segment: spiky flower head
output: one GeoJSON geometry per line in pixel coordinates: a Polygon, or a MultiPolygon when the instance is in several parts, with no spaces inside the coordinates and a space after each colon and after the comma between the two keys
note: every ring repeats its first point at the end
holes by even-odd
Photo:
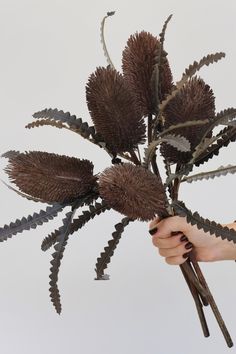
{"type": "Polygon", "coordinates": [[[137,145],[144,142],[145,128],[141,113],[136,104],[134,98],[125,82],[124,78],[120,73],[113,69],[99,67],[90,77],[86,87],[87,104],[97,132],[102,136],[109,149],[114,153],[127,152],[137,147],[137,145]]]}
{"type": "MultiPolygon", "coordinates": [[[[193,77],[185,85],[167,105],[164,110],[164,128],[168,128],[172,125],[189,121],[198,120],[203,120],[207,119],[211,121],[215,115],[215,98],[212,89],[201,78],[193,77]]],[[[164,143],[161,145],[161,154],[170,162],[177,163],[175,162],[186,163],[191,159],[192,153],[197,145],[199,144],[209,124],[204,125],[194,126],[179,128],[175,130],[175,134],[186,137],[191,143],[191,152],[181,152],[170,146],[164,143]]],[[[212,136],[208,133],[208,137],[212,136]]]]}
{"type": "Polygon", "coordinates": [[[97,178],[93,174],[93,164],[87,160],[82,160],[72,157],[62,156],[52,153],[35,151],[31,152],[21,153],[9,157],[9,163],[6,170],[12,182],[16,184],[21,191],[29,195],[47,202],[57,202],[61,203],[67,201],[71,201],[86,194],[95,187],[97,178]]]}
{"type": "Polygon", "coordinates": [[[101,196],[108,204],[111,207],[115,210],[127,216],[132,219],[139,219],[143,221],[147,221],[150,220],[157,215],[161,216],[166,215],[166,210],[167,202],[164,188],[161,180],[151,172],[140,166],[136,166],[130,163],[124,163],[105,169],[99,178],[99,192],[101,196]]]}
{"type": "MultiPolygon", "coordinates": [[[[156,100],[155,95],[156,93],[154,75],[155,77],[154,70],[158,63],[160,51],[160,43],[158,39],[149,32],[142,31],[142,32],[131,35],[123,52],[122,65],[124,77],[129,84],[136,97],[137,101],[141,108],[143,116],[156,113],[156,100]]],[[[159,101],[162,101],[172,88],[172,76],[168,61],[166,57],[167,53],[162,50],[161,63],[159,75],[159,82],[158,91],[159,101]]]]}

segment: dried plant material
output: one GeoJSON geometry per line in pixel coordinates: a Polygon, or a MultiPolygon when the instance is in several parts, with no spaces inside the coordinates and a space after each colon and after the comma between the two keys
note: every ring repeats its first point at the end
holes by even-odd
{"type": "Polygon", "coordinates": [[[182,179],[182,182],[187,181],[185,182],[191,183],[194,181],[199,181],[204,179],[208,180],[209,179],[214,179],[215,177],[219,177],[224,176],[228,174],[232,174],[236,173],[236,166],[229,165],[227,166],[221,166],[217,169],[211,171],[199,173],[191,176],[188,176],[182,179]]]}
{"type": "Polygon", "coordinates": [[[122,219],[120,223],[116,224],[115,226],[116,232],[115,230],[112,234],[112,239],[108,241],[108,245],[105,247],[103,252],[101,253],[99,258],[97,258],[97,262],[95,267],[95,271],[97,275],[96,280],[105,280],[110,279],[108,275],[104,274],[104,272],[110,262],[116,248],[118,244],[119,243],[125,227],[132,221],[127,217],[126,217],[122,219]]]}
{"type": "MultiPolygon", "coordinates": [[[[213,120],[215,115],[215,99],[212,91],[208,85],[207,86],[201,78],[193,77],[182,89],[168,104],[165,109],[164,114],[165,119],[164,128],[167,129],[172,125],[185,122],[186,121],[206,119],[213,120]]],[[[191,151],[193,152],[195,148],[200,142],[204,134],[207,127],[203,126],[195,126],[193,127],[189,127],[176,129],[175,133],[185,137],[191,142],[191,151]]],[[[162,155],[170,162],[177,163],[175,162],[184,163],[189,161],[192,156],[191,152],[179,152],[164,143],[161,148],[162,155]]]]}
{"type": "MultiPolygon", "coordinates": [[[[132,92],[135,94],[137,102],[140,105],[143,117],[156,113],[156,99],[154,91],[155,83],[152,79],[154,71],[159,62],[158,57],[160,49],[160,43],[157,38],[148,32],[142,31],[142,32],[131,35],[123,52],[122,65],[124,77],[131,88],[132,92]]],[[[158,69],[159,83],[159,88],[158,92],[159,96],[159,101],[163,100],[167,94],[169,94],[172,88],[172,76],[168,61],[166,57],[167,53],[163,50],[161,60],[161,65],[158,69]]]]}
{"type": "Polygon", "coordinates": [[[209,219],[205,219],[200,216],[197,212],[192,213],[189,209],[187,209],[184,203],[179,201],[172,203],[172,206],[175,210],[179,216],[183,216],[186,217],[187,222],[198,227],[198,229],[202,229],[205,231],[203,232],[208,232],[212,235],[219,237],[223,240],[226,239],[229,241],[234,241],[232,242],[236,243],[236,231],[225,226],[224,227],[220,224],[219,224],[214,221],[210,221],[209,219]]]}
{"type": "MultiPolygon", "coordinates": [[[[77,118],[75,115],[71,115],[69,112],[65,112],[61,110],[55,109],[50,109],[45,109],[41,111],[37,112],[33,114],[33,117],[37,119],[43,119],[45,120],[44,124],[47,125],[49,124],[48,121],[51,120],[53,126],[53,122],[64,123],[68,126],[69,129],[79,134],[83,137],[87,139],[89,139],[90,136],[94,138],[95,132],[95,130],[93,126],[89,126],[87,122],[83,122],[81,118],[77,118]]],[[[37,126],[36,124],[32,126],[32,122],[31,124],[28,128],[37,126]]],[[[39,126],[43,125],[43,121],[40,121],[39,126]]],[[[60,127],[60,124],[58,124],[57,127],[60,127]]],[[[62,128],[65,125],[61,125],[62,128]]]]}
{"type": "Polygon", "coordinates": [[[43,223],[47,222],[57,216],[60,211],[62,211],[65,206],[66,205],[56,204],[52,206],[48,206],[45,211],[41,210],[39,213],[35,213],[31,216],[30,214],[27,218],[23,217],[20,221],[18,218],[15,222],[11,222],[10,225],[6,225],[2,228],[0,228],[0,242],[5,241],[12,237],[12,236],[22,232],[25,230],[35,229],[38,225],[42,225],[43,223]]]}
{"type": "Polygon", "coordinates": [[[49,126],[56,127],[60,129],[64,128],[68,128],[62,122],[58,121],[53,121],[50,119],[43,119],[35,121],[29,123],[24,127],[27,129],[31,129],[37,127],[45,126],[49,126]]]}
{"type": "Polygon", "coordinates": [[[203,66],[218,62],[220,60],[225,57],[225,53],[221,52],[217,53],[208,55],[203,57],[199,62],[196,61],[187,68],[183,74],[181,80],[176,83],[176,88],[174,88],[170,94],[162,101],[159,108],[161,112],[163,112],[166,106],[179,92],[184,86],[188,80],[189,79],[193,77],[196,73],[196,72],[200,70],[203,66]]]}
{"type": "MultiPolygon", "coordinates": [[[[96,279],[109,279],[108,275],[104,273],[127,225],[133,220],[148,221],[156,216],[162,218],[174,215],[185,216],[188,222],[211,234],[236,243],[236,231],[201,217],[197,212],[193,213],[179,200],[181,182],[188,182],[217,177],[236,172],[236,168],[233,164],[215,170],[188,176],[195,166],[199,166],[218,154],[221,148],[236,140],[236,108],[227,108],[215,115],[215,101],[212,89],[200,78],[194,77],[198,70],[204,66],[218,61],[226,55],[221,52],[207,55],[187,68],[179,81],[174,84],[164,45],[165,35],[170,16],[166,20],[158,39],[149,32],[136,33],[130,36],[124,49],[122,59],[123,75],[115,70],[106,46],[104,35],[105,20],[115,12],[108,12],[101,23],[101,39],[105,56],[108,63],[108,68],[99,67],[90,75],[86,88],[87,105],[95,126],[90,126],[80,118],[57,109],[45,109],[34,114],[35,121],[26,125],[29,129],[46,125],[70,130],[102,149],[110,156],[112,165],[96,175],[93,174],[93,163],[87,160],[36,151],[27,153],[11,150],[1,156],[10,160],[6,170],[12,182],[16,184],[20,190],[7,186],[21,196],[30,200],[54,204],[44,210],[0,228],[0,241],[4,241],[16,234],[36,227],[53,218],[66,207],[70,207],[70,212],[66,214],[61,227],[57,228],[43,240],[42,247],[44,251],[54,246],[50,271],[50,297],[57,312],[61,313],[61,303],[58,285],[58,278],[61,261],[69,237],[98,215],[112,208],[125,216],[115,227],[112,237],[97,260],[96,267],[96,279]],[[163,161],[167,179],[163,182],[159,171],[160,160],[158,153],[163,161]],[[75,218],[75,212],[85,205],[89,207],[75,218]],[[228,125],[215,135],[213,130],[220,125],[228,125]],[[147,143],[143,151],[139,150],[147,137],[147,143]],[[147,123],[143,117],[148,116],[147,123]],[[101,203],[96,202],[101,197],[101,203]],[[158,144],[162,148],[158,151],[158,144]]],[[[195,254],[192,250],[188,260],[180,266],[195,304],[204,336],[209,336],[203,305],[210,306],[228,346],[232,347],[233,343],[205,279],[196,260],[195,254]]]]}
{"type": "Polygon", "coordinates": [[[228,146],[230,142],[235,142],[236,140],[236,127],[226,127],[217,134],[217,139],[215,143],[210,146],[196,158],[196,160],[194,163],[195,166],[199,166],[204,163],[206,162],[214,156],[218,155],[220,150],[222,147],[226,147],[228,146]]]}
{"type": "MultiPolygon", "coordinates": [[[[110,208],[106,203],[105,201],[100,202],[102,203],[95,202],[95,205],[89,205],[89,210],[82,211],[82,214],[78,217],[74,219],[71,225],[70,230],[70,235],[77,231],[81,228],[88,222],[92,219],[97,215],[99,215],[103,212],[110,209],[110,208]]],[[[56,243],[57,238],[59,235],[59,230],[57,229],[58,230],[54,230],[51,234],[44,238],[43,243],[42,241],[41,249],[44,251],[48,250],[52,245],[56,243]]]]}
{"type": "Polygon", "coordinates": [[[114,70],[109,68],[98,68],[90,77],[86,89],[86,94],[88,107],[97,132],[103,137],[109,149],[114,153],[127,152],[137,147],[137,145],[144,142],[145,126],[140,112],[136,105],[133,97],[121,74],[114,70]]]}
{"type": "Polygon", "coordinates": [[[132,219],[139,219],[143,221],[149,221],[157,215],[161,216],[166,215],[167,201],[162,183],[160,179],[149,171],[140,166],[136,166],[126,163],[122,165],[118,165],[105,169],[99,178],[99,190],[100,194],[110,207],[132,219]]]}
{"type": "Polygon", "coordinates": [[[115,11],[111,11],[113,12],[107,12],[107,14],[103,19],[101,23],[100,32],[100,37],[103,49],[104,55],[106,59],[108,64],[111,68],[115,69],[115,68],[112,62],[109,54],[108,51],[105,40],[104,31],[105,23],[107,18],[113,16],[115,13],[115,11]]]}
{"type": "Polygon", "coordinates": [[[81,160],[76,158],[64,156],[43,152],[33,151],[35,152],[22,153],[10,159],[10,162],[6,169],[11,181],[15,183],[21,191],[34,197],[39,198],[47,202],[65,202],[71,201],[92,191],[96,184],[96,178],[93,174],[93,164],[87,160],[81,160]]]}
{"type": "Polygon", "coordinates": [[[52,255],[53,258],[50,263],[51,263],[52,267],[50,269],[51,272],[49,277],[50,279],[50,283],[49,281],[50,287],[49,289],[51,300],[55,308],[57,313],[60,314],[61,312],[61,308],[60,295],[57,283],[59,270],[61,263],[61,259],[63,258],[63,254],[67,243],[70,230],[71,221],[72,221],[75,211],[75,210],[66,214],[66,216],[63,220],[63,225],[60,229],[60,230],[59,234],[57,238],[57,243],[54,247],[55,251],[52,255]]]}
{"type": "Polygon", "coordinates": [[[177,135],[166,134],[161,137],[157,140],[152,141],[149,145],[147,149],[144,150],[145,152],[143,167],[148,169],[148,166],[156,150],[156,148],[159,144],[164,143],[164,142],[173,147],[179,151],[184,152],[186,152],[190,151],[191,146],[189,140],[188,140],[184,137],[179,135],[175,136],[177,135]]]}

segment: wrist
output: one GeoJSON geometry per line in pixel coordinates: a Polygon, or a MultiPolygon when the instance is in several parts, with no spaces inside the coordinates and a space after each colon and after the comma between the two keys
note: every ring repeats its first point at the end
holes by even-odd
{"type": "MultiPolygon", "coordinates": [[[[236,260],[236,244],[232,241],[225,240],[221,240],[221,241],[219,244],[219,249],[218,260],[236,260]]],[[[222,226],[227,226],[228,228],[235,229],[236,231],[236,223],[233,223],[225,225],[222,226]]]]}

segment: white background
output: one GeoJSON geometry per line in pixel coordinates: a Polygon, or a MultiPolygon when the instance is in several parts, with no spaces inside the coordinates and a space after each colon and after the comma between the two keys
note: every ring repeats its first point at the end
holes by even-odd
{"type": "MultiPolygon", "coordinates": [[[[105,282],[94,281],[94,264],[114,229],[113,225],[121,220],[122,216],[114,212],[108,212],[94,220],[71,238],[65,253],[60,274],[59,285],[61,290],[63,311],[60,318],[55,312],[48,295],[50,251],[45,254],[40,249],[41,240],[60,223],[60,218],[35,230],[27,231],[0,245],[0,340],[1,352],[5,354],[73,353],[90,354],[100,353],[109,354],[193,354],[209,352],[223,354],[229,351],[210,310],[206,309],[211,335],[207,340],[203,337],[192,299],[178,267],[167,265],[154,248],[148,233],[148,224],[137,222],[128,226],[108,270],[112,280],[105,282]]],[[[98,1],[12,0],[0,0],[0,88],[1,106],[0,153],[11,149],[22,150],[39,150],[91,159],[94,163],[96,173],[110,165],[109,158],[104,151],[93,146],[72,132],[47,127],[31,130],[24,129],[25,124],[33,120],[31,116],[36,111],[51,107],[68,111],[90,122],[85,99],[85,86],[88,76],[99,66],[106,65],[99,39],[100,21],[107,11],[116,10],[116,15],[108,20],[106,30],[107,45],[116,67],[120,69],[122,51],[129,36],[136,31],[146,30],[158,35],[167,16],[173,12],[174,16],[168,28],[165,47],[167,51],[175,80],[179,79],[183,71],[190,63],[206,54],[224,50],[228,56],[219,63],[203,69],[200,74],[215,91],[217,110],[236,105],[235,99],[236,25],[236,1],[173,1],[128,1],[102,0],[98,1]]],[[[180,196],[192,210],[198,210],[201,215],[223,223],[236,219],[235,186],[235,176],[228,176],[224,178],[183,186],[180,196]]],[[[201,265],[230,332],[236,343],[236,263],[228,261],[201,265]]],[[[1,184],[0,189],[1,210],[0,221],[1,226],[46,207],[21,198],[1,184]]],[[[234,143],[210,163],[208,168],[236,162],[234,143]]],[[[2,172],[1,177],[7,181],[6,175],[2,172]]]]}

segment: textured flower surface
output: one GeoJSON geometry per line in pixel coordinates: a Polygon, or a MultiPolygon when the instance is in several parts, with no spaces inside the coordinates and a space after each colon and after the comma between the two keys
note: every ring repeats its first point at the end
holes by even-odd
{"type": "Polygon", "coordinates": [[[164,188],[161,180],[154,174],[140,166],[136,166],[129,163],[125,163],[121,165],[116,165],[105,170],[99,178],[99,190],[102,197],[112,208],[132,219],[139,219],[143,221],[149,221],[157,215],[161,216],[166,215],[167,202],[164,188]]]}
{"type": "Polygon", "coordinates": [[[113,69],[107,68],[98,68],[90,77],[86,89],[87,104],[97,132],[103,137],[108,147],[113,153],[126,152],[136,148],[138,144],[144,143],[145,133],[145,125],[140,111],[129,88],[126,83],[122,75],[113,69]]]}
{"type": "MultiPolygon", "coordinates": [[[[155,114],[156,110],[155,93],[156,95],[155,84],[155,74],[154,70],[159,61],[160,49],[160,43],[158,39],[149,32],[142,31],[142,32],[131,35],[123,52],[122,63],[122,67],[125,79],[128,83],[135,95],[137,102],[140,106],[143,115],[146,116],[149,114],[155,114]]],[[[166,52],[162,51],[159,79],[158,91],[159,101],[163,100],[167,94],[169,94],[173,86],[172,83],[172,76],[168,61],[166,57],[166,52]]]]}
{"type": "MultiPolygon", "coordinates": [[[[215,98],[212,89],[200,78],[194,77],[187,82],[186,84],[174,98],[169,102],[164,111],[164,129],[166,129],[172,125],[189,121],[209,119],[210,123],[215,117],[215,98]]],[[[173,163],[177,162],[184,163],[191,159],[192,153],[197,145],[199,144],[208,126],[209,125],[204,125],[200,126],[186,127],[176,129],[174,134],[179,134],[187,138],[191,144],[191,152],[181,152],[164,143],[162,144],[161,151],[162,155],[168,160],[173,163]]],[[[208,137],[212,136],[208,133],[208,137]]]]}
{"type": "Polygon", "coordinates": [[[40,199],[46,202],[63,202],[70,201],[82,196],[92,190],[96,184],[96,178],[93,174],[93,164],[87,160],[81,160],[73,157],[61,156],[52,153],[33,151],[34,152],[22,153],[17,154],[9,159],[9,164],[6,169],[11,181],[17,185],[21,191],[29,195],[40,199]]]}

